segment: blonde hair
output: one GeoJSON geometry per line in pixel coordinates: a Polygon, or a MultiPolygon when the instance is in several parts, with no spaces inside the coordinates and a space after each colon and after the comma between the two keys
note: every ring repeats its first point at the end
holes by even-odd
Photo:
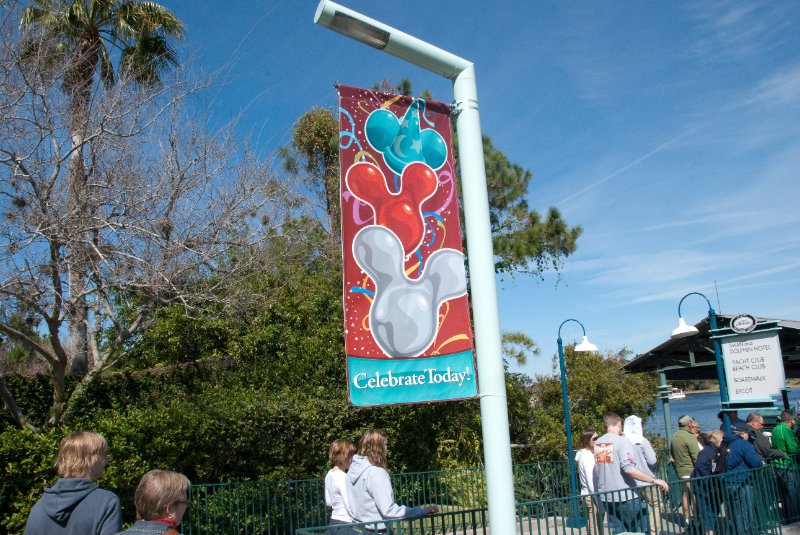
{"type": "Polygon", "coordinates": [[[101,457],[107,453],[108,447],[107,442],[103,436],[93,431],[79,431],[68,434],[61,440],[55,467],[60,477],[67,478],[92,478],[96,472],[96,468],[101,462],[101,457]]]}
{"type": "Polygon", "coordinates": [[[360,455],[367,457],[371,464],[388,470],[386,434],[382,429],[371,429],[364,432],[359,442],[359,451],[360,455]]]}
{"type": "Polygon", "coordinates": [[[710,432],[706,435],[706,440],[713,443],[714,445],[719,447],[722,442],[724,435],[723,431],[719,430],[715,430],[710,432]]]}
{"type": "Polygon", "coordinates": [[[338,439],[333,442],[329,448],[329,458],[332,463],[341,469],[346,469],[350,464],[352,457],[356,450],[356,446],[351,440],[343,439],[338,439]]]}
{"type": "Polygon", "coordinates": [[[165,514],[167,506],[187,500],[190,483],[189,479],[184,475],[176,472],[156,469],[148,472],[143,476],[135,492],[134,501],[138,520],[150,520],[159,518],[165,514]]]}

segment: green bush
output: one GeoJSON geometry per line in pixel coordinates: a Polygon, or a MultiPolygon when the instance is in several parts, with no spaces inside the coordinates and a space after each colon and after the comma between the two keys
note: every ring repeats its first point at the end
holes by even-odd
{"type": "Polygon", "coordinates": [[[22,533],[30,509],[40,496],[45,485],[53,483],[56,478],[54,466],[55,457],[62,434],[54,430],[39,432],[10,428],[0,433],[0,466],[2,466],[2,482],[0,486],[0,530],[7,529],[9,533],[22,533]]]}

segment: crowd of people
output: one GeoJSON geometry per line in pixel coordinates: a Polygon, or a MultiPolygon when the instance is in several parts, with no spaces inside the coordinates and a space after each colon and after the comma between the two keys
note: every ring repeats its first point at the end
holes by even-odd
{"type": "MultiPolygon", "coordinates": [[[[670,461],[679,481],[681,511],[677,521],[686,532],[712,534],[721,532],[721,503],[726,503],[725,519],[728,533],[748,533],[756,523],[754,500],[749,471],[770,462],[776,467],[783,514],[788,518],[800,516],[800,481],[796,456],[800,453],[800,443],[794,430],[795,416],[789,411],[783,411],[770,439],[763,431],[765,418],[755,411],[744,420],[739,419],[735,411],[729,411],[730,433],[724,433],[724,426],[703,435],[697,422],[689,414],[678,418],[678,430],[672,437],[670,448],[670,461]],[[722,478],[707,478],[722,473],[727,474],[722,478]]],[[[665,497],[669,490],[668,483],[655,477],[656,453],[642,432],[641,419],[633,414],[623,421],[617,413],[609,412],[604,417],[605,434],[600,437],[593,427],[582,432],[575,458],[588,523],[587,534],[603,533],[602,524],[606,520],[611,533],[663,531],[662,513],[667,511],[665,497]]]]}
{"type": "Polygon", "coordinates": [[[764,431],[764,416],[756,412],[750,413],[744,421],[740,419],[736,411],[719,412],[718,416],[723,422],[719,429],[703,435],[696,421],[688,415],[678,419],[679,429],[673,438],[670,452],[680,478],[694,481],[682,483],[682,501],[684,528],[696,527],[699,532],[712,534],[720,531],[720,501],[725,501],[727,523],[738,533],[748,533],[756,522],[753,491],[747,471],[771,463],[775,466],[782,513],[786,519],[796,518],[800,513],[800,483],[797,476],[797,458],[800,448],[794,426],[795,418],[793,413],[785,410],[779,416],[779,421],[770,438],[764,431]],[[722,473],[726,474],[721,481],[695,479],[722,473]],[[730,432],[725,434],[724,416],[729,420],[730,432]]]}
{"type": "MultiPolygon", "coordinates": [[[[725,425],[704,435],[691,415],[681,415],[670,445],[670,461],[679,479],[683,529],[712,534],[719,531],[721,492],[725,495],[727,521],[739,533],[746,533],[753,521],[753,496],[745,471],[763,466],[767,460],[776,466],[783,513],[788,518],[800,517],[800,480],[796,455],[800,454],[800,442],[794,428],[795,418],[792,412],[783,410],[770,438],[763,433],[764,417],[754,411],[743,422],[733,410],[729,414],[730,432],[724,433],[725,425]],[[725,472],[724,480],[705,477],[725,472]]],[[[188,506],[190,482],[183,474],[166,470],[151,470],[143,476],[135,492],[136,523],[124,532],[119,497],[93,482],[103,476],[109,459],[106,439],[92,431],[70,433],[61,440],[56,465],[59,477],[55,484],[47,487],[29,515],[24,535],[113,535],[156,534],[179,535],[177,530],[188,506]]],[[[575,457],[584,505],[588,513],[587,534],[602,533],[605,519],[612,533],[662,531],[663,499],[670,490],[667,482],[654,476],[657,454],[643,432],[641,418],[633,414],[624,419],[612,411],[603,416],[605,434],[599,435],[593,427],[583,430],[575,457]]],[[[332,467],[325,477],[325,501],[332,511],[330,521],[335,535],[349,535],[355,532],[384,533],[392,531],[386,520],[417,518],[439,512],[436,506],[412,507],[396,504],[387,465],[387,434],[381,429],[366,430],[357,445],[347,439],[334,440],[328,451],[332,467]]]]}
{"type": "MultiPolygon", "coordinates": [[[[122,531],[122,517],[119,497],[110,491],[99,488],[95,481],[103,476],[108,462],[108,444],[103,436],[90,430],[68,434],[61,441],[55,466],[59,477],[54,485],[45,487],[43,495],[31,509],[24,535],[179,535],[177,530],[188,507],[190,481],[183,474],[165,470],[151,470],[143,476],[135,492],[134,500],[137,520],[128,530],[122,531]]],[[[330,522],[335,528],[332,532],[338,535],[347,535],[357,530],[378,533],[390,531],[383,520],[413,518],[438,513],[437,506],[411,507],[395,504],[387,462],[387,434],[381,429],[370,429],[363,434],[357,447],[351,440],[335,440],[329,448],[329,458],[334,466],[325,477],[325,501],[332,509],[330,522]],[[354,523],[367,523],[355,529],[348,525],[354,523]]]]}
{"type": "Polygon", "coordinates": [[[25,535],[122,535],[159,534],[178,535],[177,529],[188,506],[190,482],[183,474],[165,470],[151,470],[143,476],[135,492],[134,501],[138,521],[129,529],[122,532],[122,517],[119,497],[110,491],[99,488],[94,481],[102,477],[108,462],[108,444],[103,436],[90,430],[70,433],[61,440],[56,463],[56,469],[59,477],[54,485],[45,487],[43,495],[32,508],[24,531],[25,535]]]}

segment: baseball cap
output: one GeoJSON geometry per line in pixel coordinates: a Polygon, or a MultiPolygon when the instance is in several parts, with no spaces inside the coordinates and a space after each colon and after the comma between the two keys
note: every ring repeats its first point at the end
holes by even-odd
{"type": "Polygon", "coordinates": [[[731,422],[731,431],[736,434],[740,434],[743,432],[750,432],[747,425],[740,422],[731,422]]]}
{"type": "Polygon", "coordinates": [[[691,416],[687,415],[683,415],[678,419],[678,423],[680,427],[684,427],[694,422],[695,421],[691,416]]]}

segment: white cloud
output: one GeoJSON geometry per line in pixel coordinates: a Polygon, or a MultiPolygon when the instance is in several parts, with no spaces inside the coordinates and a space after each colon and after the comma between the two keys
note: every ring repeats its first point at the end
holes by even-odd
{"type": "Polygon", "coordinates": [[[800,64],[796,64],[780,70],[768,76],[759,83],[750,96],[746,99],[746,103],[750,105],[766,105],[771,107],[780,106],[792,106],[797,105],[800,100],[800,64]]]}
{"type": "Polygon", "coordinates": [[[686,4],[690,17],[697,21],[696,39],[691,51],[702,60],[711,61],[749,59],[770,51],[780,45],[780,37],[785,34],[785,29],[791,22],[792,3],[768,2],[754,3],[732,2],[692,2],[686,4]]]}

